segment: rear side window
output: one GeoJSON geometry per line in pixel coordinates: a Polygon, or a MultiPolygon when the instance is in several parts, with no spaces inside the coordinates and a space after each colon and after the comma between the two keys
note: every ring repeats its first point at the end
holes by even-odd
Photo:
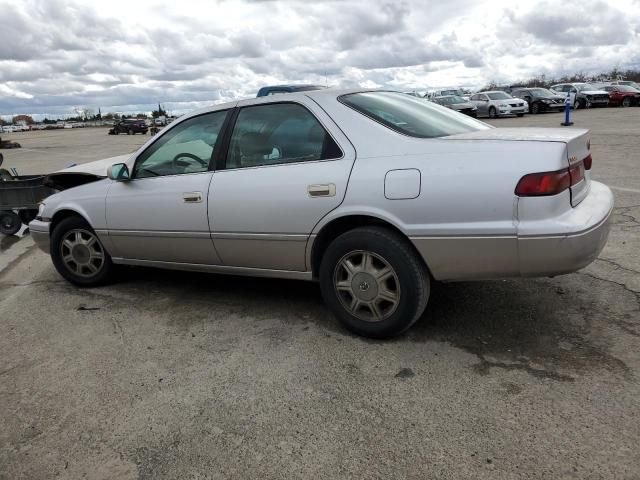
{"type": "Polygon", "coordinates": [[[491,128],[487,125],[472,118],[436,104],[396,92],[366,92],[343,95],[338,99],[345,105],[399,133],[420,138],[435,138],[491,128]]]}
{"type": "Polygon", "coordinates": [[[303,106],[293,103],[279,103],[246,107],[240,110],[232,134],[227,157],[226,168],[239,168],[332,159],[342,157],[342,153],[337,144],[313,115],[303,106]]]}

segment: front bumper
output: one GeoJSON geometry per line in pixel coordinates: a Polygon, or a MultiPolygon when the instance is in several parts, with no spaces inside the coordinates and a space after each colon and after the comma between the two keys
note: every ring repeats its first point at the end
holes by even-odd
{"type": "Polygon", "coordinates": [[[518,253],[521,276],[552,276],[576,271],[586,266],[595,260],[604,247],[608,238],[610,217],[614,202],[612,191],[602,183],[592,181],[589,193],[581,203],[567,212],[553,219],[548,219],[542,224],[538,222],[521,222],[518,228],[518,253]]]}
{"type": "Polygon", "coordinates": [[[29,223],[29,231],[32,238],[38,247],[46,253],[49,254],[50,252],[50,222],[46,222],[38,220],[34,220],[29,223]]]}
{"type": "Polygon", "coordinates": [[[514,115],[523,114],[528,112],[528,109],[525,103],[525,106],[519,107],[514,107],[510,106],[506,107],[498,107],[498,114],[502,116],[503,115],[514,115]]]}

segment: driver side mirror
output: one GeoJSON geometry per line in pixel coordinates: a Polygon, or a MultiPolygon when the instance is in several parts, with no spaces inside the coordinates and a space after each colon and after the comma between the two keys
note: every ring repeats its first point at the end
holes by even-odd
{"type": "Polygon", "coordinates": [[[129,170],[126,164],[122,163],[117,163],[108,168],[108,177],[109,179],[121,182],[130,180],[130,175],[129,170]]]}

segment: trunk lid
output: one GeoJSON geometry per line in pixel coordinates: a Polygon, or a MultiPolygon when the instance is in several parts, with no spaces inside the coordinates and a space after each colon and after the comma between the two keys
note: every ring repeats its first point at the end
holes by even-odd
{"type": "Polygon", "coordinates": [[[565,157],[567,168],[579,164],[583,176],[582,180],[570,188],[571,196],[571,205],[576,207],[588,194],[590,182],[590,172],[584,170],[584,159],[590,155],[590,145],[589,130],[573,128],[494,128],[483,130],[442,137],[443,140],[495,141],[553,142],[565,143],[565,157]]]}

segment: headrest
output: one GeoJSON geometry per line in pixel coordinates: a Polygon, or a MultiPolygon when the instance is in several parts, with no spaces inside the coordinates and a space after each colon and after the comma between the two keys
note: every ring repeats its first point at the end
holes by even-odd
{"type": "Polygon", "coordinates": [[[273,150],[273,146],[269,140],[268,136],[265,134],[257,132],[247,132],[242,135],[239,142],[241,151],[244,156],[263,155],[267,155],[271,154],[273,150]]]}

